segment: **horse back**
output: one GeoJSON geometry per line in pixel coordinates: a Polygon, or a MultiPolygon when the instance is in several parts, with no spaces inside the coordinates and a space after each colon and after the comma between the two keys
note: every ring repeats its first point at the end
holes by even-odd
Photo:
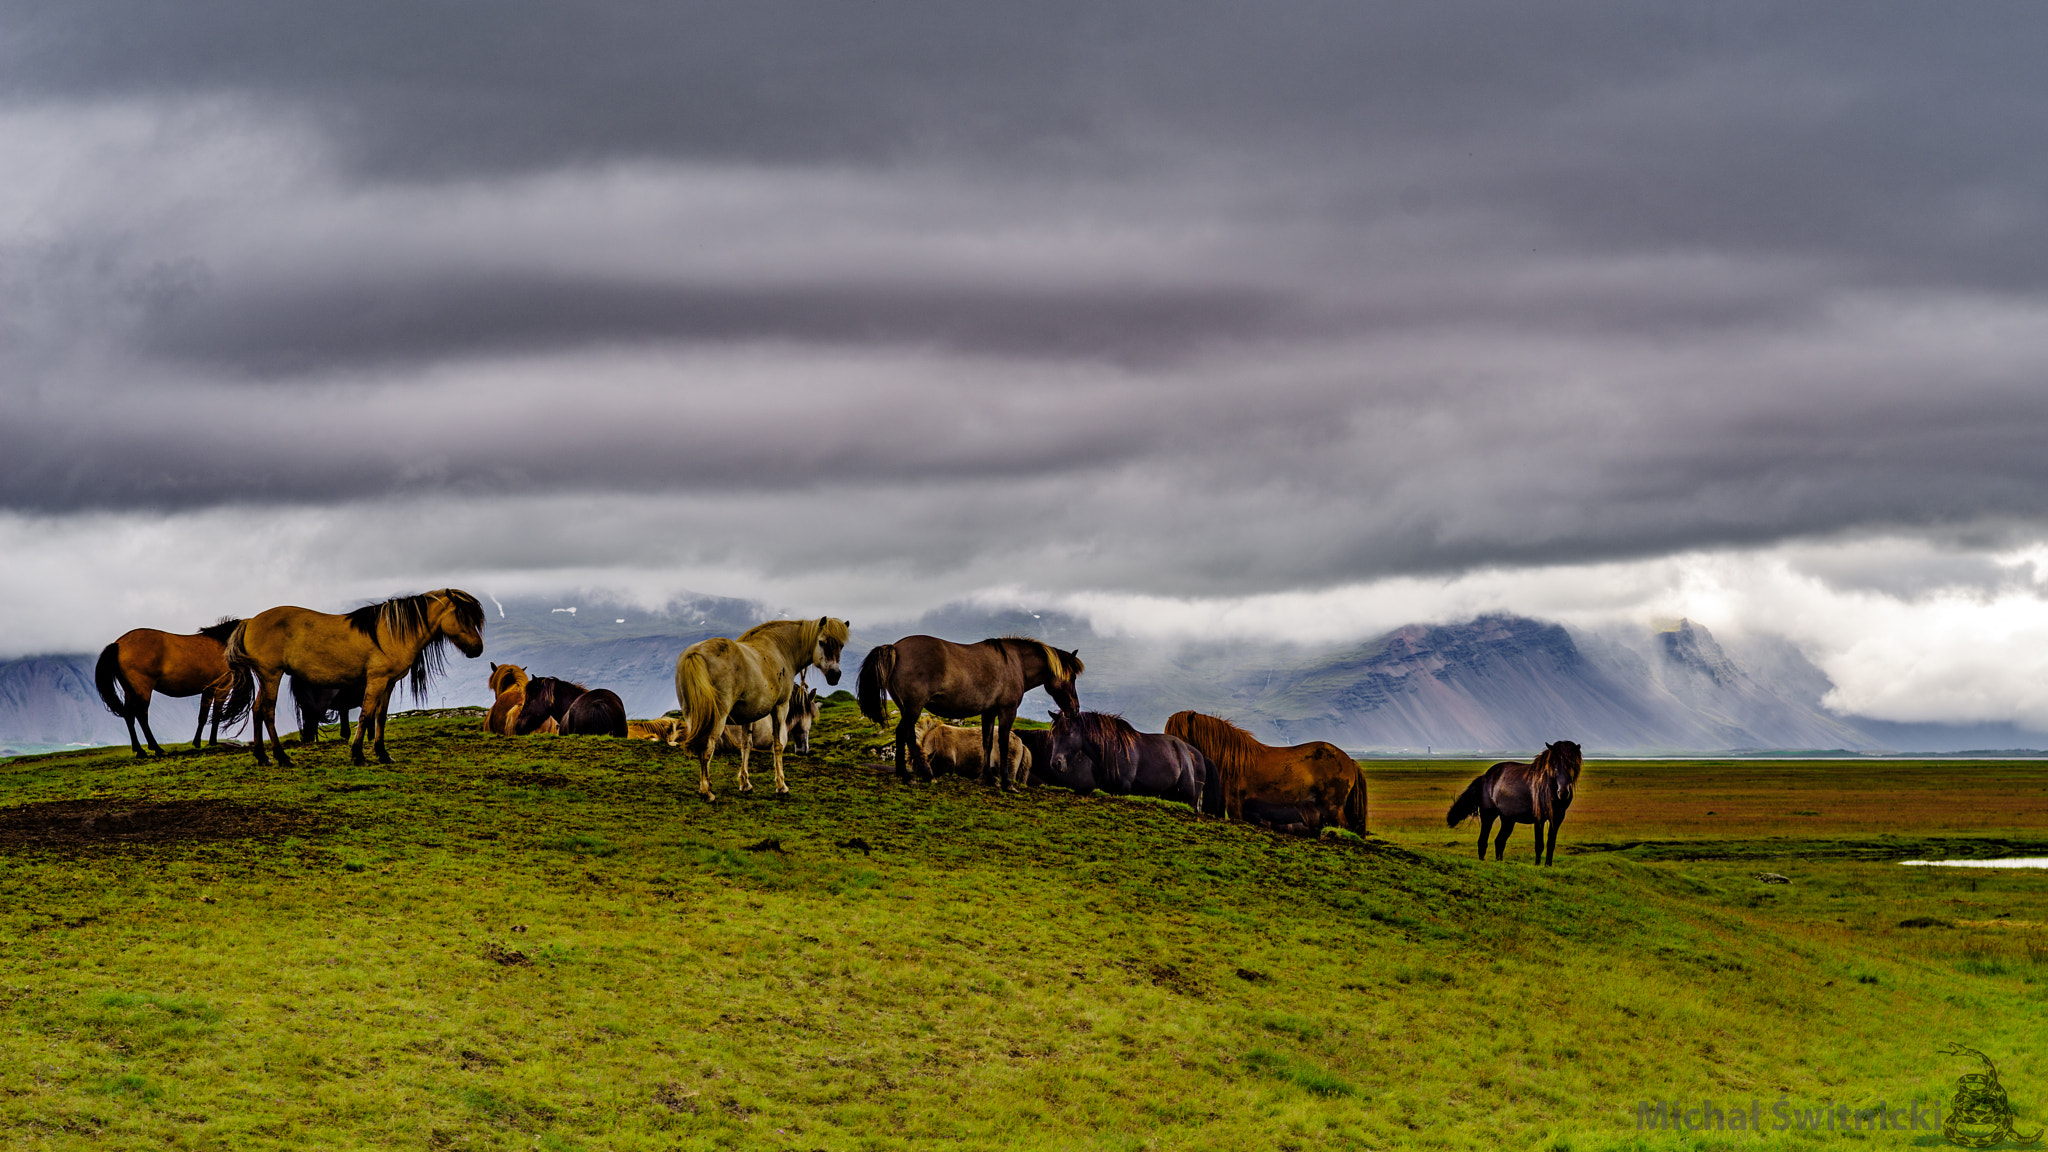
{"type": "Polygon", "coordinates": [[[579,694],[569,706],[559,722],[561,734],[605,735],[623,738],[627,735],[626,711],[621,698],[609,689],[596,689],[579,694]]]}
{"type": "Polygon", "coordinates": [[[888,689],[899,701],[912,702],[946,717],[959,719],[1006,707],[1014,707],[1026,690],[1020,668],[1000,647],[989,643],[961,644],[928,635],[913,635],[896,641],[896,666],[888,689]]]}

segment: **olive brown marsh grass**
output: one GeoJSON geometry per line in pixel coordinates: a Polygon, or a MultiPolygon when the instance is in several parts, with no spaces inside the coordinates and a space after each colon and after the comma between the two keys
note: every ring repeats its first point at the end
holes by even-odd
{"type": "MultiPolygon", "coordinates": [[[[1992,1054],[2027,1128],[2048,1105],[2048,1067],[2034,1026],[2048,1007],[2048,874],[1900,867],[1890,861],[2048,843],[2048,769],[2029,763],[1745,766],[1711,774],[1589,760],[1554,868],[1471,859],[1468,839],[1441,827],[1445,806],[1483,764],[1365,762],[1375,825],[1366,837],[1290,838],[1163,803],[1035,789],[1009,796],[954,779],[904,785],[865,748],[888,738],[843,701],[822,709],[809,756],[790,757],[793,797],[697,798],[691,758],[652,741],[484,734],[482,713],[392,718],[399,765],[357,767],[332,743],[307,747],[287,771],[226,750],[140,763],[119,747],[0,763],[0,1144],[39,1148],[1493,1148],[1712,1147],[1693,1134],[1636,1131],[1639,1100],[1763,1098],[1862,1105],[1945,1099],[1959,1071],[1935,1049],[1953,1040],[1992,1054]]],[[[1768,1132],[1726,1146],[1795,1146],[1768,1132]]]]}

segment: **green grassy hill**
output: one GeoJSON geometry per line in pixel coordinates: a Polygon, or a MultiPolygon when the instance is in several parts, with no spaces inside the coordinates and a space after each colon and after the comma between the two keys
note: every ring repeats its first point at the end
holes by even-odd
{"type": "MultiPolygon", "coordinates": [[[[659,746],[594,738],[491,738],[472,714],[395,720],[393,767],[353,768],[331,739],[289,770],[257,769],[243,751],[136,764],[123,748],[0,764],[0,1140],[34,1148],[1386,1148],[1811,1147],[1811,1133],[1637,1133],[1636,1103],[1657,1100],[1790,1108],[1933,1104],[1972,1066],[1934,1051],[1954,1039],[1995,1054],[2023,1117],[2048,1106],[2048,1057],[2036,1047],[2048,972],[2048,879],[2039,874],[1953,874],[1856,859],[1801,859],[1795,836],[1780,860],[1660,861],[1634,849],[1562,856],[1552,870],[1470,860],[1465,829],[1305,841],[1199,817],[1175,805],[1046,791],[1005,797],[957,780],[901,787],[860,748],[877,738],[849,705],[830,706],[813,757],[791,757],[791,797],[731,793],[730,762],[719,764],[716,806],[695,797],[695,764],[659,746]]],[[[1448,783],[1470,767],[1430,765],[1448,783]]]]}

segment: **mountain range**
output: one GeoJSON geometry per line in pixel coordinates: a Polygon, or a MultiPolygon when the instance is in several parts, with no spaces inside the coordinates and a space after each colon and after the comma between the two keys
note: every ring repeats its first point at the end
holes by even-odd
{"type": "MultiPolygon", "coordinates": [[[[1899,724],[1836,714],[1822,706],[1829,679],[1787,641],[1751,637],[1732,652],[1696,621],[1676,620],[1636,629],[1581,630],[1504,613],[1448,624],[1413,624],[1361,643],[1309,646],[1233,641],[1174,644],[1097,632],[1082,620],[1057,613],[950,605],[885,635],[925,632],[960,641],[1028,634],[1079,652],[1088,669],[1080,684],[1085,707],[1118,712],[1155,731],[1173,711],[1189,708],[1227,715],[1271,742],[1329,740],[1351,750],[1392,754],[1485,754],[1532,751],[1548,741],[1572,738],[1593,752],[1647,754],[1813,750],[1930,752],[2027,748],[2042,738],[2012,725],[1899,724]]],[[[488,704],[487,660],[616,690],[634,716],[652,716],[674,707],[673,666],[681,649],[710,636],[735,634],[769,616],[754,602],[710,596],[683,597],[656,611],[585,597],[488,601],[487,658],[472,665],[457,656],[420,706],[488,704]]],[[[59,654],[0,661],[0,755],[67,745],[125,742],[125,728],[97,701],[90,654],[59,654]]],[[[164,743],[186,738],[194,719],[193,701],[159,699],[151,722],[164,743]]],[[[856,624],[841,686],[849,689],[875,631],[856,624]]],[[[1033,692],[1023,712],[1043,717],[1050,701],[1033,692]]]]}

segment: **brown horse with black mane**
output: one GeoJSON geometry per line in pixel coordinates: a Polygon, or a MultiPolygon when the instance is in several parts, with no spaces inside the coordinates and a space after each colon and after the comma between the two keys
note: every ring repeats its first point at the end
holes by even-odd
{"type": "Polygon", "coordinates": [[[1315,832],[1328,827],[1341,827],[1362,835],[1367,829],[1367,784],[1354,760],[1331,743],[1316,741],[1288,747],[1267,746],[1231,722],[1202,713],[1184,710],[1169,717],[1165,732],[1186,741],[1207,756],[1216,769],[1222,812],[1231,818],[1271,824],[1282,829],[1315,832]]]}
{"type": "Polygon", "coordinates": [[[1063,711],[1080,712],[1074,681],[1086,670],[1075,652],[1059,650],[1035,639],[1017,637],[988,639],[976,644],[960,644],[926,635],[913,635],[869,651],[858,678],[858,698],[862,714],[876,724],[887,724],[883,696],[894,697],[900,711],[896,726],[896,771],[899,781],[910,781],[907,756],[925,782],[935,779],[916,737],[919,714],[926,709],[947,719],[982,718],[983,784],[992,767],[1003,790],[1014,789],[1010,733],[1024,693],[1042,686],[1063,711]]]}
{"type": "Polygon", "coordinates": [[[452,641],[470,659],[482,654],[484,614],[477,600],[467,592],[450,588],[365,606],[344,614],[328,614],[294,606],[278,606],[242,622],[228,639],[227,660],[239,681],[254,678],[258,684],[254,753],[258,764],[268,766],[263,734],[267,726],[281,767],[291,763],[275,724],[275,708],[280,678],[287,673],[315,688],[360,687],[363,704],[350,754],[355,765],[365,764],[364,745],[373,741],[378,762],[392,763],[385,747],[385,725],[391,696],[400,679],[408,681],[416,701],[424,698],[429,679],[443,668],[442,641],[452,641]]]}
{"type": "Polygon", "coordinates": [[[210,745],[217,746],[220,726],[237,722],[249,708],[250,696],[246,690],[239,692],[225,657],[226,642],[241,620],[228,617],[191,635],[175,634],[147,628],[132,629],[104,648],[95,667],[95,684],[105,705],[126,723],[136,757],[148,757],[135,733],[138,723],[152,753],[165,755],[149,727],[148,716],[151,698],[155,693],[170,697],[200,696],[198,722],[193,741],[194,751],[200,749],[211,709],[213,728],[210,745]]]}
{"type": "Polygon", "coordinates": [[[1496,860],[1503,858],[1504,848],[1516,823],[1533,824],[1538,864],[1547,866],[1553,862],[1558,829],[1573,799],[1582,764],[1581,747],[1573,741],[1552,742],[1530,762],[1498,762],[1468,786],[1447,813],[1447,824],[1452,828],[1476,812],[1481,819],[1477,853],[1483,861],[1492,824],[1499,818],[1502,826],[1494,846],[1496,860]]]}

